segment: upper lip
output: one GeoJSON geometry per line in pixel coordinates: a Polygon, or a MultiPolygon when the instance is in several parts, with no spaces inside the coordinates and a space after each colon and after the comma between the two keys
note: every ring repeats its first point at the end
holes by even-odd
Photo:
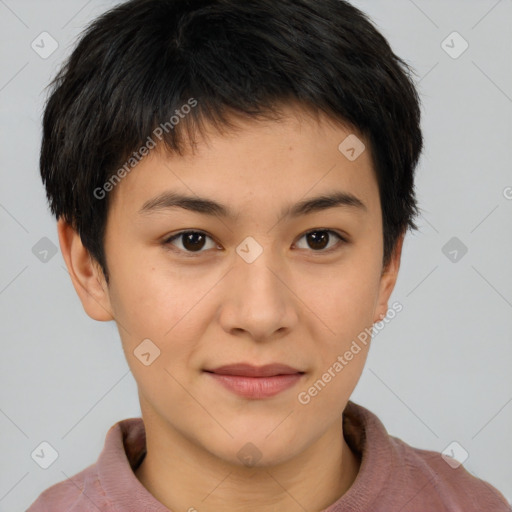
{"type": "Polygon", "coordinates": [[[216,374],[227,375],[253,377],[267,377],[281,375],[286,375],[300,373],[305,373],[297,369],[281,363],[274,363],[261,366],[255,366],[244,363],[238,363],[236,364],[225,365],[209,370],[205,370],[205,371],[216,374]]]}

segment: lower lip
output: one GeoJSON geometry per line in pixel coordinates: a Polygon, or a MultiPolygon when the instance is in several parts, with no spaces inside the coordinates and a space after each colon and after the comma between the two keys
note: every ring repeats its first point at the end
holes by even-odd
{"type": "Polygon", "coordinates": [[[225,387],[236,394],[245,398],[258,399],[272,397],[292,387],[299,382],[303,375],[299,373],[294,374],[271,376],[273,377],[251,377],[227,375],[218,374],[207,372],[213,378],[225,387]]]}

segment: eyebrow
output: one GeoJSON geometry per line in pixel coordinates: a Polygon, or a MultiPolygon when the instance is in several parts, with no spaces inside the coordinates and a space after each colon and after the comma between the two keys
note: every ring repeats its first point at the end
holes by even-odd
{"type": "MultiPolygon", "coordinates": [[[[202,214],[221,217],[234,220],[238,215],[229,207],[207,198],[189,196],[173,192],[166,192],[146,201],[139,211],[141,215],[154,213],[169,209],[180,208],[202,214]]],[[[285,206],[281,211],[279,218],[286,217],[292,218],[325,210],[336,207],[347,207],[356,211],[367,211],[366,205],[357,197],[349,192],[337,191],[329,194],[324,194],[308,199],[303,200],[295,204],[285,206]]]]}

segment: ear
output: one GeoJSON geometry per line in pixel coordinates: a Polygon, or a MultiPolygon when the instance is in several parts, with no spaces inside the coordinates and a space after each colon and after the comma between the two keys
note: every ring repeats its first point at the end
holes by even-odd
{"type": "Polygon", "coordinates": [[[379,293],[373,321],[374,323],[381,320],[386,316],[388,309],[388,300],[395,286],[398,275],[400,264],[403,243],[405,235],[405,230],[398,239],[388,265],[382,271],[379,289],[379,293]]]}
{"type": "Polygon", "coordinates": [[[100,266],[91,256],[89,252],[83,245],[79,235],[70,225],[61,218],[58,221],[57,225],[60,247],[69,273],[74,287],[88,316],[99,321],[109,321],[114,319],[112,312],[108,290],[108,286],[100,266]]]}

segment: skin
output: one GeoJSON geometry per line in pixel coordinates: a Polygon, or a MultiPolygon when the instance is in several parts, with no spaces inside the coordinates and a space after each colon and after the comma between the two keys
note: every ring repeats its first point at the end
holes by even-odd
{"type": "Polygon", "coordinates": [[[147,455],[135,475],[162,504],[175,511],[322,511],[342,496],[355,480],[361,462],[342,437],[342,413],[364,369],[369,343],[306,406],[297,400],[347,350],[360,333],[384,316],[398,273],[403,237],[399,239],[389,266],[382,268],[383,245],[381,205],[369,147],[352,163],[337,148],[353,131],[322,116],[316,119],[294,107],[287,107],[282,121],[237,120],[240,129],[221,134],[211,129],[185,157],[154,149],[112,192],[104,246],[111,280],[108,287],[98,266],[83,246],[78,235],[62,220],[58,223],[60,246],[75,288],[89,317],[101,321],[116,320],[126,358],[137,383],[147,438],[147,455]],[[297,385],[269,399],[243,399],[216,383],[203,369],[239,362],[260,365],[278,361],[306,372],[297,385]],[[227,219],[176,208],[144,214],[138,212],[146,201],[167,190],[214,199],[236,212],[235,218],[227,219]],[[282,207],[334,190],[351,193],[361,200],[367,209],[348,206],[335,207],[293,218],[279,217],[282,207]],[[165,246],[165,239],[183,230],[203,230],[210,238],[188,257],[182,237],[165,246]],[[133,354],[136,347],[147,337],[160,349],[160,356],[147,367],[133,354]],[[247,236],[253,237],[264,251],[253,263],[246,263],[235,250],[247,236]],[[328,246],[317,251],[305,235],[319,228],[335,231],[348,238],[345,244],[331,233],[328,246]],[[246,467],[236,454],[250,441],[262,455],[253,467],[246,467]]]}

